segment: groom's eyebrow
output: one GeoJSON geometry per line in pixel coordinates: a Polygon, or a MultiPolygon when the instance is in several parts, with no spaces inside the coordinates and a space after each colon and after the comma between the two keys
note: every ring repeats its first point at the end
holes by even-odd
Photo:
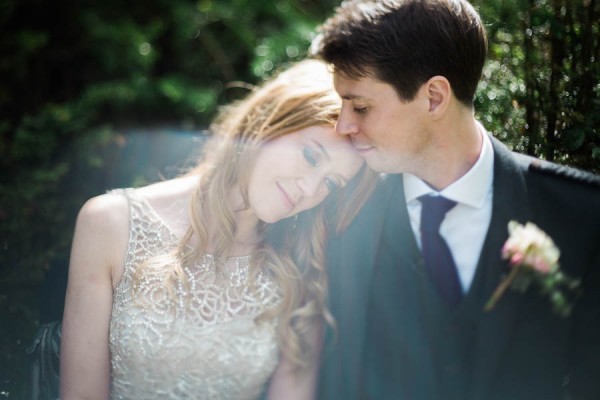
{"type": "Polygon", "coordinates": [[[352,93],[348,94],[340,95],[340,96],[342,100],[351,101],[358,101],[371,102],[371,100],[370,98],[363,95],[353,94],[352,93]]]}

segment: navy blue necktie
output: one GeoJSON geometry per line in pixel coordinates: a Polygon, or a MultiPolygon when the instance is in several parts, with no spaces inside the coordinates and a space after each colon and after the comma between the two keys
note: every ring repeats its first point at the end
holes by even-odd
{"type": "Polygon", "coordinates": [[[439,292],[449,305],[454,306],[458,304],[462,298],[462,290],[458,275],[457,269],[450,250],[446,242],[439,232],[440,225],[448,211],[458,203],[440,196],[425,195],[418,198],[422,205],[421,218],[421,234],[422,252],[427,273],[434,283],[439,292]]]}

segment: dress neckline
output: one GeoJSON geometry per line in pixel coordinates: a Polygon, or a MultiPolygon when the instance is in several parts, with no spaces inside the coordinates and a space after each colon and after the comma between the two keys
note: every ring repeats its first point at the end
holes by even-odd
{"type": "MultiPolygon", "coordinates": [[[[147,198],[139,194],[135,188],[132,188],[129,192],[132,197],[146,208],[153,218],[165,228],[173,240],[178,243],[181,242],[181,238],[177,235],[174,232],[167,222],[164,220],[150,203],[147,198]]],[[[235,256],[218,257],[212,253],[208,252],[205,252],[204,255],[215,260],[218,258],[225,262],[230,261],[238,263],[241,262],[248,261],[252,258],[252,254],[250,254],[235,256]]],[[[189,244],[188,247],[192,247],[189,244]]]]}

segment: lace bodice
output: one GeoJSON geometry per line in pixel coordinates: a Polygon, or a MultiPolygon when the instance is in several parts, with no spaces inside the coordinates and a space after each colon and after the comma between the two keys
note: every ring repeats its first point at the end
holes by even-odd
{"type": "Polygon", "coordinates": [[[251,257],[226,258],[221,265],[223,273],[215,274],[215,258],[207,253],[199,265],[184,271],[188,279],[188,286],[176,285],[172,297],[163,283],[164,275],[151,273],[146,267],[139,281],[139,291],[133,292],[133,279],[142,262],[155,255],[165,253],[176,243],[176,238],[147,202],[132,189],[113,191],[113,194],[126,196],[130,205],[130,235],[123,277],[114,292],[110,331],[111,369],[111,398],[116,399],[257,399],[277,364],[277,346],[275,336],[276,321],[254,322],[256,316],[279,301],[279,294],[275,284],[260,271],[253,285],[247,285],[251,257]]]}

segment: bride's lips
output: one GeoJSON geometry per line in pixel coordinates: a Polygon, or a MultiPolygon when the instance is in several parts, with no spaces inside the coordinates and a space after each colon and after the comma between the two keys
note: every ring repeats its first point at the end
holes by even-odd
{"type": "Polygon", "coordinates": [[[295,202],[291,199],[287,192],[283,189],[279,183],[280,182],[276,182],[276,185],[282,195],[283,201],[285,206],[288,210],[292,210],[295,206],[295,202]]]}

